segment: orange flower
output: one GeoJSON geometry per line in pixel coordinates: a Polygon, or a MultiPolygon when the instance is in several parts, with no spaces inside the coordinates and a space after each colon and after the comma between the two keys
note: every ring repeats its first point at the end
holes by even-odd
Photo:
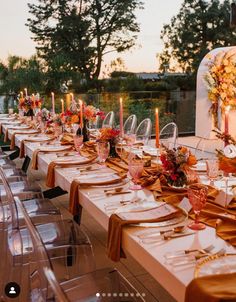
{"type": "Polygon", "coordinates": [[[73,115],[71,118],[71,123],[73,124],[74,123],[78,123],[79,122],[79,118],[78,115],[73,115]]]}
{"type": "Polygon", "coordinates": [[[190,166],[197,164],[197,161],[195,155],[190,154],[187,160],[187,164],[190,166]]]}
{"type": "Polygon", "coordinates": [[[187,153],[188,149],[185,147],[181,146],[181,149],[179,151],[180,153],[185,154],[187,153]]]}

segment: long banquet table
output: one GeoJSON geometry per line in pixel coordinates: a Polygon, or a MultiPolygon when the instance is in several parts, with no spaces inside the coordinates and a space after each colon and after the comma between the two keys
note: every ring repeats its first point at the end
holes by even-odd
{"type": "MultiPolygon", "coordinates": [[[[164,256],[167,252],[171,252],[182,249],[204,248],[209,245],[214,244],[216,250],[223,248],[228,252],[235,252],[235,249],[217,236],[214,229],[207,226],[205,230],[197,232],[193,235],[161,242],[161,244],[145,244],[141,242],[138,236],[144,229],[139,227],[127,227],[123,229],[122,246],[126,253],[130,254],[135,260],[143,266],[145,270],[151,274],[177,301],[184,301],[185,291],[187,286],[194,276],[194,266],[182,267],[175,269],[167,264],[164,256]]],[[[117,196],[98,198],[93,198],[92,195],[102,190],[98,188],[90,188],[79,190],[80,198],[80,205],[106,230],[108,230],[108,224],[109,216],[104,207],[104,203],[110,201],[119,201],[121,197],[117,196]]],[[[55,173],[55,186],[59,186],[64,190],[69,192],[71,183],[76,174],[76,167],[74,168],[56,168],[55,173]]],[[[46,174],[49,163],[56,158],[56,154],[47,154],[39,153],[38,158],[38,166],[40,171],[46,174]]],[[[37,143],[25,142],[25,154],[31,158],[34,150],[40,145],[37,143]]],[[[140,197],[146,198],[148,200],[154,200],[151,191],[143,190],[138,193],[140,197]]],[[[20,147],[21,142],[27,135],[16,134],[15,139],[16,146],[20,147]]],[[[9,129],[8,134],[10,139],[14,130],[9,129]]],[[[9,125],[3,125],[3,134],[9,125]]],[[[144,232],[154,231],[150,228],[144,232]]],[[[129,193],[128,198],[133,197],[129,193]]],[[[157,227],[155,230],[159,230],[157,227]]],[[[126,199],[127,197],[122,197],[126,199]]]]}

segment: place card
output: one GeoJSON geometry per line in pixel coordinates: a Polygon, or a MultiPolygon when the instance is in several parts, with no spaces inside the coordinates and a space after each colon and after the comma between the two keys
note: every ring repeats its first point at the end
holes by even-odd
{"type": "Polygon", "coordinates": [[[188,198],[186,197],[185,196],[179,204],[178,207],[184,210],[188,213],[189,213],[192,208],[192,207],[191,203],[190,203],[188,198]]]}

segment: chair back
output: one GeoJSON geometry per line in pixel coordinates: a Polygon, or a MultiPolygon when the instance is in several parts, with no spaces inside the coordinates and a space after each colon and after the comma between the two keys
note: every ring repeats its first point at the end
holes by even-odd
{"type": "Polygon", "coordinates": [[[141,141],[145,144],[147,144],[149,139],[151,135],[152,123],[150,119],[151,118],[146,118],[139,124],[135,132],[137,141],[141,141]]]}
{"type": "Polygon", "coordinates": [[[105,117],[102,124],[102,128],[112,128],[114,126],[115,122],[115,115],[113,111],[110,111],[105,117]]]}
{"type": "Polygon", "coordinates": [[[58,301],[65,302],[69,302],[69,301],[59,284],[54,276],[52,286],[47,278],[45,272],[50,272],[51,275],[54,275],[52,268],[50,260],[48,257],[47,252],[38,232],[37,231],[21,202],[18,197],[15,197],[15,202],[17,206],[21,211],[24,217],[25,223],[31,239],[32,243],[32,251],[30,254],[31,258],[30,261],[32,265],[31,270],[33,266],[34,269],[30,276],[30,283],[31,287],[30,292],[30,301],[34,302],[39,301],[47,301],[51,298],[57,297],[58,301]],[[52,290],[49,289],[48,282],[51,286],[52,290]],[[54,292],[54,288],[57,290],[54,292]],[[34,260],[37,259],[37,261],[34,260]]]}
{"type": "Polygon", "coordinates": [[[131,134],[135,133],[137,126],[137,119],[136,115],[132,114],[134,115],[130,115],[126,120],[124,124],[123,130],[124,128],[124,134],[131,134]]]}
{"type": "Polygon", "coordinates": [[[173,122],[166,124],[162,129],[161,129],[159,137],[160,137],[160,143],[166,147],[169,148],[174,148],[176,145],[177,140],[178,136],[178,129],[177,125],[173,122]]]}

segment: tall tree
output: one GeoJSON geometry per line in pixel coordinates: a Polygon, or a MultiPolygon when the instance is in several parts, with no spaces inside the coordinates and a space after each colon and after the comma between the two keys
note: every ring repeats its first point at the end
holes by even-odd
{"type": "Polygon", "coordinates": [[[164,51],[159,55],[160,67],[161,70],[165,70],[166,66],[170,65],[170,69],[175,70],[181,70],[185,72],[196,72],[200,62],[207,52],[208,53],[213,48],[225,46],[231,46],[236,44],[236,30],[231,28],[230,27],[230,0],[218,1],[220,0],[212,0],[208,1],[204,0],[184,0],[179,13],[171,19],[170,24],[165,24],[161,33],[161,38],[164,43],[164,51]]]}
{"type": "Polygon", "coordinates": [[[21,57],[17,56],[9,56],[7,64],[0,63],[0,78],[2,83],[0,87],[0,93],[13,94],[18,93],[19,91],[24,89],[24,87],[27,87],[29,91],[34,92],[42,90],[44,78],[43,67],[41,63],[36,56],[33,56],[29,59],[25,59],[21,57]]]}
{"type": "Polygon", "coordinates": [[[136,36],[139,29],[135,14],[136,9],[142,8],[142,0],[42,0],[38,0],[38,4],[28,4],[32,18],[28,19],[28,26],[33,34],[33,38],[37,43],[37,47],[39,55],[46,60],[49,70],[57,56],[63,57],[63,61],[60,67],[61,70],[72,70],[81,73],[83,77],[89,81],[98,78],[100,74],[102,61],[105,54],[114,51],[121,52],[130,48],[135,44],[136,36]]]}

